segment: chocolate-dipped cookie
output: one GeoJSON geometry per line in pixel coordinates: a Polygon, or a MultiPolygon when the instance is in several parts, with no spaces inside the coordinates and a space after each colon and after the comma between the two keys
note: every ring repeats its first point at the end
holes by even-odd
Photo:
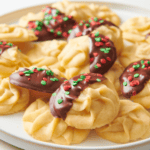
{"type": "Polygon", "coordinates": [[[0,55],[6,50],[12,47],[15,47],[15,45],[11,43],[3,42],[5,41],[0,41],[0,55]]]}
{"type": "Polygon", "coordinates": [[[11,75],[10,76],[10,83],[15,85],[20,86],[25,88],[34,90],[47,93],[53,93],[60,85],[64,80],[63,78],[58,78],[60,77],[56,75],[50,70],[48,70],[44,68],[39,68],[33,67],[31,70],[26,68],[20,68],[18,72],[16,72],[11,75]]]}
{"type": "Polygon", "coordinates": [[[108,81],[105,77],[100,74],[90,73],[86,73],[73,77],[72,79],[65,81],[61,85],[52,95],[49,102],[52,115],[57,118],[61,118],[70,126],[75,127],[81,129],[91,129],[102,126],[112,121],[113,118],[117,115],[119,108],[119,101],[118,96],[111,82],[108,81]],[[100,114],[102,114],[106,112],[109,111],[112,113],[106,113],[107,114],[104,119],[100,114]],[[107,99],[109,101],[104,101],[107,99]],[[92,115],[89,114],[94,114],[92,115]],[[79,120],[77,121],[74,120],[79,120]]]}
{"type": "Polygon", "coordinates": [[[150,70],[150,60],[146,59],[144,59],[130,64],[124,71],[120,77],[121,90],[124,97],[129,98],[135,102],[137,102],[141,104],[146,108],[150,108],[150,102],[148,96],[149,98],[149,88],[150,70]]]}
{"type": "Polygon", "coordinates": [[[104,19],[100,19],[102,18],[98,19],[97,17],[93,18],[93,17],[87,21],[82,20],[82,21],[75,26],[73,28],[71,31],[71,32],[67,39],[69,40],[70,39],[81,36],[87,35],[94,30],[99,27],[103,25],[114,26],[118,27],[116,25],[111,22],[104,19]]]}
{"type": "Polygon", "coordinates": [[[47,6],[42,10],[45,14],[43,22],[45,26],[46,26],[48,31],[51,33],[53,33],[53,38],[67,38],[69,35],[73,26],[76,25],[76,21],[74,20],[72,16],[67,16],[63,13],[62,13],[57,9],[50,7],[47,6]]]}

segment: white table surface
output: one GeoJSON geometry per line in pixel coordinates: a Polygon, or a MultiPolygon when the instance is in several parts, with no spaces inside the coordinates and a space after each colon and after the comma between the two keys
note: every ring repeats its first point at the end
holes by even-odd
{"type": "MultiPolygon", "coordinates": [[[[0,0],[1,1],[0,6],[0,16],[5,15],[3,14],[9,13],[13,11],[28,7],[36,5],[44,4],[58,1],[56,0],[4,0],[0,0]]],[[[150,9],[150,0],[139,0],[141,1],[137,0],[113,0],[114,1],[112,2],[117,2],[126,4],[130,4],[136,6],[144,7],[145,8],[150,9]]],[[[17,148],[7,143],[0,140],[0,150],[22,150],[19,148],[17,148]]],[[[150,150],[150,144],[146,144],[148,145],[144,145],[139,147],[133,148],[129,148],[125,150],[150,150]]],[[[112,0],[98,0],[101,1],[112,1],[112,0]]],[[[54,149],[56,150],[56,148],[54,149]]]]}

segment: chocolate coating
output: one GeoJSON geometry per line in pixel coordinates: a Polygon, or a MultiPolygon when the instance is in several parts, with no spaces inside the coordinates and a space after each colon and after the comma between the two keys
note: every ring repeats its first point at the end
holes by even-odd
{"type": "Polygon", "coordinates": [[[65,14],[60,12],[59,10],[51,7],[49,7],[48,6],[42,10],[45,13],[44,20],[43,22],[49,32],[52,32],[54,36],[53,38],[59,37],[60,38],[66,38],[68,37],[70,33],[70,28],[71,30],[73,26],[76,25],[76,21],[74,20],[72,16],[65,16],[65,14]]]}
{"type": "Polygon", "coordinates": [[[93,18],[89,19],[89,21],[82,21],[75,26],[76,27],[72,29],[71,33],[67,39],[67,40],[77,37],[87,35],[94,30],[99,27],[103,25],[115,26],[117,27],[116,25],[111,22],[108,21],[100,18],[99,20],[96,16],[95,18],[91,17],[93,18]]]}
{"type": "Polygon", "coordinates": [[[145,60],[141,60],[133,63],[128,66],[124,71],[120,77],[121,90],[124,97],[129,98],[132,96],[134,96],[140,92],[141,92],[144,87],[146,83],[150,78],[150,60],[146,59],[145,60]]]}
{"type": "Polygon", "coordinates": [[[49,32],[44,24],[40,21],[29,21],[28,23],[28,27],[26,27],[30,30],[33,30],[35,34],[38,38],[39,39],[35,41],[42,41],[51,40],[55,38],[54,37],[56,38],[54,39],[58,38],[57,36],[55,37],[54,35],[54,33],[49,32]]]}
{"type": "Polygon", "coordinates": [[[32,70],[25,68],[20,68],[18,72],[13,73],[9,78],[10,78],[10,83],[15,85],[20,86],[25,88],[34,90],[47,93],[52,93],[63,83],[64,79],[62,78],[60,78],[56,75],[50,70],[48,70],[41,68],[33,68],[32,70]]]}
{"type": "Polygon", "coordinates": [[[90,63],[90,72],[94,73],[98,73],[103,74],[107,72],[112,66],[117,58],[116,49],[112,41],[107,37],[103,35],[102,35],[97,32],[96,34],[91,34],[89,35],[90,45],[89,51],[90,63]]]}
{"type": "Polygon", "coordinates": [[[106,79],[105,77],[100,74],[91,73],[85,74],[76,76],[69,80],[62,83],[60,87],[53,93],[50,99],[50,103],[49,101],[50,106],[50,110],[53,116],[58,118],[62,118],[64,121],[66,117],[68,112],[71,108],[73,104],[73,101],[78,98],[80,94],[84,89],[88,87],[89,84],[93,84],[97,82],[101,82],[106,79]],[[62,100],[61,103],[58,103],[58,100],[62,100]]]}
{"type": "Polygon", "coordinates": [[[6,50],[10,48],[16,46],[11,43],[9,43],[2,41],[0,41],[0,55],[6,50]]]}

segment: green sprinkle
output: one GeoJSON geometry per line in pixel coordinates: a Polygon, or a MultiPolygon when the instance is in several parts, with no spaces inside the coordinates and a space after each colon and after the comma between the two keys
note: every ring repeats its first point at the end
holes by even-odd
{"type": "Polygon", "coordinates": [[[126,86],[127,86],[127,82],[123,82],[123,85],[126,86]]]}
{"type": "Polygon", "coordinates": [[[95,40],[96,42],[100,42],[102,40],[100,39],[102,38],[99,37],[95,38],[95,40]]]}
{"type": "Polygon", "coordinates": [[[0,49],[0,54],[2,51],[2,49],[0,49]]]}
{"type": "Polygon", "coordinates": [[[72,31],[72,29],[68,30],[68,31],[69,35],[72,31]]]}
{"type": "Polygon", "coordinates": [[[1,45],[4,43],[0,42],[0,46],[1,45]]]}
{"type": "Polygon", "coordinates": [[[100,68],[96,65],[93,66],[97,69],[100,68]]]}
{"type": "Polygon", "coordinates": [[[140,66],[140,64],[135,65],[137,66],[138,69],[140,66]]]}
{"type": "Polygon", "coordinates": [[[138,69],[140,66],[138,63],[137,65],[133,65],[134,70],[135,69],[138,69]]]}
{"type": "Polygon", "coordinates": [[[134,75],[135,78],[139,77],[139,74],[137,73],[135,74],[134,75]]]}
{"type": "Polygon", "coordinates": [[[77,85],[77,83],[73,82],[72,84],[73,86],[77,85]]]}
{"type": "Polygon", "coordinates": [[[107,50],[110,51],[112,49],[107,47],[106,50],[107,52],[107,50]]]}
{"type": "Polygon", "coordinates": [[[85,20],[83,20],[81,21],[85,23],[85,20]]]}
{"type": "Polygon", "coordinates": [[[47,18],[50,20],[54,19],[53,18],[51,15],[47,18]]]}
{"type": "Polygon", "coordinates": [[[101,23],[102,23],[105,21],[103,20],[98,21],[101,23]]]}
{"type": "Polygon", "coordinates": [[[150,61],[148,61],[147,64],[150,64],[150,61]]]}
{"type": "Polygon", "coordinates": [[[63,81],[69,81],[67,79],[63,81]]]}
{"type": "Polygon", "coordinates": [[[53,33],[54,33],[54,29],[50,29],[50,32],[53,33]]]}
{"type": "Polygon", "coordinates": [[[22,72],[25,74],[31,74],[35,73],[31,70],[27,70],[27,71],[22,72]]]}
{"type": "Polygon", "coordinates": [[[99,32],[96,32],[95,35],[96,37],[99,36],[99,32]]]}
{"type": "Polygon", "coordinates": [[[46,70],[46,74],[49,76],[50,74],[52,76],[54,73],[50,70],[46,70]]]}
{"type": "Polygon", "coordinates": [[[84,23],[79,23],[79,26],[82,26],[83,24],[84,23]]]}
{"type": "Polygon", "coordinates": [[[49,13],[45,12],[45,16],[46,15],[49,13]]]}
{"type": "Polygon", "coordinates": [[[141,64],[145,63],[144,62],[144,60],[141,60],[141,64]]]}
{"type": "Polygon", "coordinates": [[[84,80],[79,78],[77,81],[79,82],[84,80]]]}
{"type": "Polygon", "coordinates": [[[36,21],[35,23],[38,27],[40,25],[40,21],[36,21]]]}
{"type": "Polygon", "coordinates": [[[68,21],[69,20],[68,17],[64,17],[63,19],[64,21],[68,21]]]}
{"type": "Polygon", "coordinates": [[[58,31],[57,34],[58,35],[60,36],[62,33],[61,31],[58,31]]]}
{"type": "Polygon", "coordinates": [[[65,91],[65,94],[68,95],[71,93],[69,91],[65,91]]]}
{"type": "Polygon", "coordinates": [[[42,80],[41,83],[42,85],[46,85],[46,81],[42,80]]]}
{"type": "Polygon", "coordinates": [[[89,19],[89,23],[93,22],[91,21],[93,20],[89,19]]]}
{"type": "Polygon", "coordinates": [[[96,78],[97,82],[101,82],[101,80],[97,78],[97,80],[96,78]]]}
{"type": "Polygon", "coordinates": [[[86,27],[90,27],[90,25],[86,23],[85,25],[86,27]]]}
{"type": "Polygon", "coordinates": [[[58,15],[59,14],[55,14],[54,17],[57,17],[58,15]]]}
{"type": "Polygon", "coordinates": [[[7,43],[7,45],[12,46],[14,45],[11,43],[7,43]]]}
{"type": "Polygon", "coordinates": [[[30,76],[30,74],[25,74],[25,76],[30,76]]]}
{"type": "Polygon", "coordinates": [[[57,100],[58,104],[60,104],[64,101],[61,99],[59,99],[57,100]]]}
{"type": "Polygon", "coordinates": [[[58,14],[59,12],[60,11],[56,9],[56,13],[58,14]]]}
{"type": "Polygon", "coordinates": [[[50,78],[51,81],[59,81],[58,78],[57,78],[53,77],[55,78],[50,78]]]}
{"type": "Polygon", "coordinates": [[[37,68],[38,71],[42,71],[47,69],[41,68],[37,68]]]}
{"type": "Polygon", "coordinates": [[[47,19],[45,22],[46,25],[49,25],[49,21],[47,19]]]}
{"type": "Polygon", "coordinates": [[[43,27],[40,26],[36,27],[36,29],[37,30],[41,31],[43,29],[41,28],[43,27]]]}
{"type": "Polygon", "coordinates": [[[56,96],[58,94],[54,93],[53,92],[52,96],[56,96]]]}
{"type": "Polygon", "coordinates": [[[144,70],[145,66],[146,65],[142,65],[141,69],[142,67],[144,70]]]}
{"type": "Polygon", "coordinates": [[[85,79],[86,77],[83,75],[80,76],[81,79],[85,79]]]}
{"type": "Polygon", "coordinates": [[[94,21],[96,21],[97,23],[98,19],[97,16],[96,18],[95,16],[94,21]]]}
{"type": "Polygon", "coordinates": [[[100,48],[100,51],[104,52],[105,50],[105,48],[100,48]]]}
{"type": "Polygon", "coordinates": [[[56,19],[54,19],[54,22],[56,22],[56,19]]]}

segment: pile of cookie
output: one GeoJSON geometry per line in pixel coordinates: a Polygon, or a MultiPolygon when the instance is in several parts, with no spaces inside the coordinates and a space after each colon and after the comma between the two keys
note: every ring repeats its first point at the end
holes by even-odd
{"type": "Polygon", "coordinates": [[[148,110],[150,107],[150,103],[149,99],[150,95],[150,45],[150,19],[145,17],[138,17],[129,19],[119,27],[120,23],[119,17],[106,6],[101,6],[94,4],[76,3],[65,0],[45,7],[37,14],[29,13],[21,18],[18,25],[14,25],[0,24],[0,115],[8,115],[22,111],[24,111],[23,120],[24,130],[35,139],[42,141],[66,145],[80,143],[85,140],[91,130],[95,130],[98,136],[116,143],[126,143],[150,137],[150,114],[148,110]],[[124,39],[133,43],[129,46],[124,46],[124,39]]]}

